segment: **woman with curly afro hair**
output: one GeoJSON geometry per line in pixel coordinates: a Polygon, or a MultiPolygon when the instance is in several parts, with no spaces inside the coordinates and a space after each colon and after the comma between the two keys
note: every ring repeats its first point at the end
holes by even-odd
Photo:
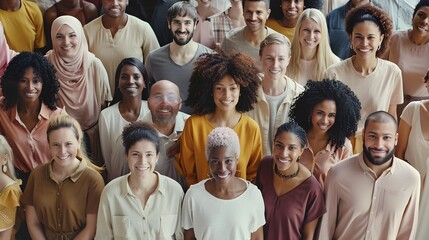
{"type": "Polygon", "coordinates": [[[289,115],[290,119],[295,121],[305,130],[307,137],[307,143],[301,156],[301,163],[309,169],[323,187],[325,178],[328,171],[333,164],[352,155],[352,146],[350,142],[347,138],[355,134],[360,116],[361,105],[359,100],[348,86],[337,80],[332,80],[326,79],[321,81],[314,81],[310,80],[305,87],[305,91],[297,98],[291,108],[289,115]]]}
{"type": "MultiPolygon", "coordinates": [[[[257,123],[244,113],[252,109],[252,104],[256,102],[257,92],[259,85],[258,70],[251,58],[241,53],[228,54],[224,52],[202,54],[196,62],[190,81],[189,94],[185,104],[192,108],[193,114],[186,122],[180,142],[180,153],[178,157],[178,169],[185,178],[188,187],[202,180],[210,177],[207,159],[204,151],[208,134],[216,127],[230,127],[239,135],[241,153],[238,161],[237,172],[240,178],[251,180],[255,177],[259,162],[262,156],[262,145],[261,134],[257,123]]],[[[221,177],[231,177],[224,171],[221,177]]]]}
{"type": "Polygon", "coordinates": [[[31,171],[38,166],[48,162],[51,157],[46,136],[47,127],[50,119],[59,114],[65,113],[64,110],[56,107],[56,98],[59,88],[59,84],[55,74],[55,69],[43,56],[37,53],[23,52],[12,59],[3,75],[1,85],[4,98],[3,108],[0,108],[0,131],[5,137],[13,150],[15,170],[17,177],[23,180],[22,188],[24,188],[28,177],[31,171]]]}
{"type": "Polygon", "coordinates": [[[396,111],[397,105],[403,103],[403,92],[401,71],[398,66],[391,62],[380,58],[385,51],[390,39],[392,31],[392,21],[386,12],[379,8],[368,4],[349,10],[346,17],[345,26],[351,42],[351,47],[353,55],[349,58],[328,68],[325,73],[325,78],[340,80],[348,86],[356,95],[359,99],[362,105],[361,114],[361,119],[358,124],[358,132],[353,140],[355,153],[362,151],[362,131],[364,123],[362,119],[366,119],[370,113],[382,110],[387,112],[396,117],[396,111]]]}

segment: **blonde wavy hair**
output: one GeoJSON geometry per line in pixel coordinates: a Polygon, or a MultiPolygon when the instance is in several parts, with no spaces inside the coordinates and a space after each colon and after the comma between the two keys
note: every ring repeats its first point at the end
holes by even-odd
{"type": "Polygon", "coordinates": [[[47,139],[49,144],[49,134],[53,131],[65,128],[72,130],[77,140],[80,142],[81,146],[78,148],[77,153],[77,158],[82,161],[85,161],[89,167],[95,170],[100,173],[103,171],[103,168],[97,166],[91,162],[87,155],[85,151],[85,145],[83,139],[83,132],[78,122],[72,117],[68,115],[61,114],[61,115],[56,116],[50,120],[47,131],[47,139]]]}
{"type": "Polygon", "coordinates": [[[340,60],[332,51],[329,44],[329,36],[325,17],[322,12],[313,8],[309,8],[304,10],[298,19],[293,40],[291,46],[292,51],[291,56],[290,62],[288,67],[286,75],[290,77],[295,80],[299,79],[300,73],[306,71],[312,71],[311,78],[313,80],[321,80],[326,69],[333,64],[338,63],[340,60]],[[314,69],[301,69],[300,58],[302,49],[301,47],[299,34],[302,24],[302,22],[307,19],[310,19],[316,22],[319,26],[321,30],[321,36],[320,41],[317,47],[316,55],[316,59],[317,63],[314,69]]]}

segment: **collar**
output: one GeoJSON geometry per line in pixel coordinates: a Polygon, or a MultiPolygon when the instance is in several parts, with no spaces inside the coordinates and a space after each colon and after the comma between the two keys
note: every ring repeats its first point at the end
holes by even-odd
{"type": "MultiPolygon", "coordinates": [[[[41,108],[38,116],[43,118],[46,120],[50,119],[49,118],[49,115],[51,110],[42,102],[41,104],[41,108]]],[[[17,110],[17,105],[13,106],[15,107],[10,108],[10,113],[11,113],[10,117],[11,121],[15,120],[19,121],[19,116],[17,110]]]]}
{"type": "MultiPolygon", "coordinates": [[[[367,166],[363,158],[363,152],[362,152],[357,156],[358,158],[358,163],[361,169],[364,173],[374,173],[371,168],[367,166]]],[[[394,174],[394,173],[396,170],[398,163],[397,161],[401,159],[394,157],[393,156],[392,165],[392,166],[383,171],[383,174],[388,173],[394,174]]]]}
{"type": "MultiPolygon", "coordinates": [[[[122,177],[120,185],[121,191],[120,191],[122,196],[126,197],[127,195],[130,196],[134,196],[136,195],[132,192],[128,182],[128,179],[131,174],[130,172],[129,174],[125,175],[122,177]]],[[[158,192],[163,195],[167,195],[168,194],[167,189],[166,179],[160,174],[156,171],[154,171],[158,178],[158,185],[155,190],[153,194],[154,194],[157,192],[158,192]]]]}
{"type": "MultiPolygon", "coordinates": [[[[84,161],[80,159],[79,158],[80,162],[78,166],[78,167],[74,173],[73,173],[68,177],[72,180],[70,181],[76,182],[83,173],[87,168],[87,163],[84,161]]],[[[48,177],[54,180],[54,179],[52,175],[52,165],[54,160],[53,159],[49,162],[48,169],[48,177]]]]}
{"type": "MultiPolygon", "coordinates": [[[[175,120],[176,120],[173,132],[168,136],[165,135],[157,131],[159,136],[161,137],[174,138],[177,136],[177,133],[182,132],[185,124],[186,119],[190,116],[180,111],[179,111],[176,116],[175,120]]],[[[142,121],[143,121],[152,125],[153,125],[153,122],[151,112],[147,112],[142,119],[142,121]]]]}
{"type": "MultiPolygon", "coordinates": [[[[286,87],[285,91],[287,92],[286,96],[282,102],[283,103],[292,103],[295,97],[299,96],[298,89],[298,83],[295,81],[286,76],[284,76],[284,77],[286,81],[286,87]]],[[[264,74],[260,73],[259,72],[258,76],[260,79],[260,84],[257,91],[257,102],[258,102],[262,101],[267,102],[264,91],[263,92],[262,81],[264,74]]]]}

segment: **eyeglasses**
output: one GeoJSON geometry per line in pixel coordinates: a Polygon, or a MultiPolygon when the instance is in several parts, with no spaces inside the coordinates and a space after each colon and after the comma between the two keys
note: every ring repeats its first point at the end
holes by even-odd
{"type": "Polygon", "coordinates": [[[173,105],[179,104],[181,101],[181,100],[177,95],[173,94],[164,95],[162,94],[157,94],[155,95],[150,97],[149,100],[156,104],[163,103],[161,102],[166,102],[173,105]]]}

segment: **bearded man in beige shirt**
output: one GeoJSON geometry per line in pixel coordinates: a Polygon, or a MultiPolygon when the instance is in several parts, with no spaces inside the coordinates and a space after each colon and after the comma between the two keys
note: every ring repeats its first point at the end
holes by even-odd
{"type": "Polygon", "coordinates": [[[320,239],[354,240],[355,239],[364,240],[414,239],[417,225],[420,188],[420,180],[419,173],[410,164],[393,156],[397,140],[397,123],[394,117],[384,111],[378,111],[369,115],[365,122],[363,133],[363,152],[338,163],[329,171],[325,184],[325,199],[327,211],[322,219],[320,239]]]}

